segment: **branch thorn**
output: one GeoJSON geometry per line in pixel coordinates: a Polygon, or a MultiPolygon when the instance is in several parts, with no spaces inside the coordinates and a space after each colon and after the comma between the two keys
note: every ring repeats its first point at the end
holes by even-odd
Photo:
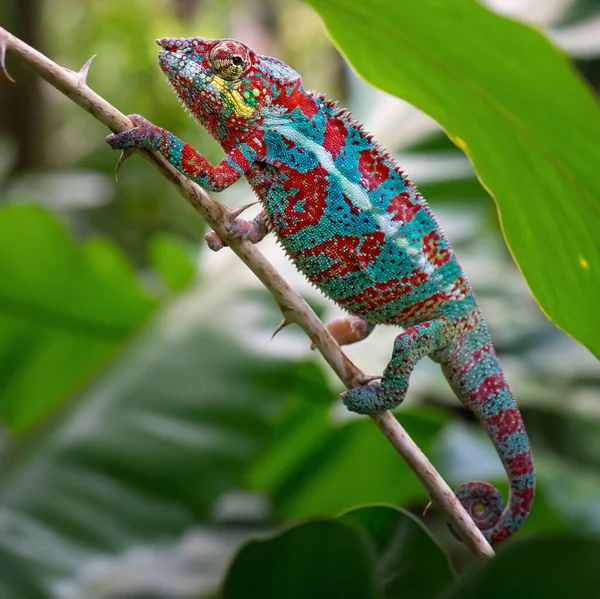
{"type": "Polygon", "coordinates": [[[83,83],[86,83],[89,70],[92,63],[92,62],[97,55],[95,53],[94,55],[90,57],[86,63],[82,66],[78,73],[78,75],[80,79],[83,83]]]}
{"type": "Polygon", "coordinates": [[[255,201],[253,202],[252,202],[237,208],[229,211],[229,215],[234,219],[236,218],[247,209],[252,206],[256,205],[259,202],[255,201]]]}
{"type": "Polygon", "coordinates": [[[430,508],[432,507],[433,502],[431,501],[430,500],[423,510],[422,515],[423,516],[425,516],[430,508]]]}
{"type": "Polygon", "coordinates": [[[5,62],[7,45],[5,39],[0,42],[0,67],[6,77],[10,82],[15,83],[15,81],[8,72],[5,62]]]}
{"type": "Polygon", "coordinates": [[[271,337],[271,342],[277,334],[284,328],[290,324],[290,322],[285,318],[284,318],[274,331],[271,337]]]}

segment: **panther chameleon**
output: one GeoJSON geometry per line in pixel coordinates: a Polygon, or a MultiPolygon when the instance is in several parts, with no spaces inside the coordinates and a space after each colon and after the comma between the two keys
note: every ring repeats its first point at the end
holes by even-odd
{"type": "MultiPolygon", "coordinates": [[[[159,38],[159,64],[182,103],[222,147],[227,155],[214,167],[192,147],[138,115],[130,116],[136,128],[106,138],[114,149],[149,148],[160,152],[176,169],[209,191],[222,191],[245,175],[263,208],[253,220],[235,219],[231,235],[257,243],[271,230],[295,265],[315,286],[349,313],[348,317],[329,324],[328,329],[340,343],[352,343],[368,336],[376,324],[399,325],[403,330],[396,339],[390,361],[379,382],[353,388],[341,396],[348,409],[365,415],[397,407],[405,397],[411,371],[424,355],[439,363],[456,396],[477,415],[494,444],[511,482],[507,508],[498,490],[486,482],[465,482],[454,491],[489,542],[496,543],[513,534],[526,519],[534,499],[535,477],[531,449],[519,409],[509,388],[473,292],[447,240],[424,199],[395,162],[347,112],[322,96],[304,89],[300,75],[281,60],[258,54],[238,40],[193,38],[159,38]]],[[[215,252],[226,245],[214,231],[206,237],[215,252]]]]}

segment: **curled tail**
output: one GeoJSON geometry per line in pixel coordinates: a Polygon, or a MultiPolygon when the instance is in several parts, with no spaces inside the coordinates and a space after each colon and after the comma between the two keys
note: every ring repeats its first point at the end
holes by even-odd
{"type": "Polygon", "coordinates": [[[470,482],[460,485],[454,492],[489,542],[493,544],[502,541],[517,531],[526,519],[534,499],[535,487],[535,472],[529,440],[518,407],[506,381],[484,322],[478,312],[474,328],[462,332],[456,351],[442,362],[442,368],[447,379],[460,400],[475,413],[490,437],[502,461],[510,483],[508,504],[505,509],[502,497],[496,488],[486,482],[470,482]]]}

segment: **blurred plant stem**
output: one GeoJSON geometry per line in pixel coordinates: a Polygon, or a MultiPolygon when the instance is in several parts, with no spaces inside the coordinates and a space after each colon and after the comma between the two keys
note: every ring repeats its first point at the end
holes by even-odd
{"type": "MultiPolygon", "coordinates": [[[[0,94],[0,128],[9,131],[17,148],[16,160],[11,170],[16,173],[44,168],[47,163],[43,133],[47,124],[46,113],[47,103],[42,101],[41,81],[25,69],[18,71],[17,82],[13,89],[4,88],[0,94]]],[[[12,10],[7,10],[7,21],[11,14],[14,20],[13,27],[21,38],[34,47],[44,47],[40,29],[41,13],[38,0],[12,0],[12,10]]]]}

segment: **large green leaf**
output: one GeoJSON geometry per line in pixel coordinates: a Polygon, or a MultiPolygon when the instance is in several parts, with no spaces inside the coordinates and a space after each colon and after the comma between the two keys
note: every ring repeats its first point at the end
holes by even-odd
{"type": "Polygon", "coordinates": [[[483,597],[494,599],[537,597],[556,599],[589,598],[597,597],[600,586],[600,539],[583,537],[574,534],[562,533],[563,534],[536,536],[510,543],[506,546],[499,546],[496,558],[487,562],[469,576],[448,595],[443,595],[447,599],[479,599],[483,597]]]}
{"type": "Polygon", "coordinates": [[[600,111],[593,97],[565,59],[538,31],[494,14],[473,0],[406,0],[365,2],[361,0],[307,0],[321,15],[331,35],[357,71],[373,85],[405,99],[434,117],[471,159],[482,182],[498,202],[506,241],[541,307],[553,321],[600,357],[600,311],[598,307],[600,268],[600,111]]]}
{"type": "Polygon", "coordinates": [[[352,522],[360,527],[368,535],[374,546],[377,554],[377,563],[376,574],[384,599],[392,599],[407,597],[414,599],[435,599],[453,580],[453,572],[448,556],[419,521],[409,513],[387,506],[370,506],[350,511],[342,516],[342,520],[352,522]]]}
{"type": "Polygon", "coordinates": [[[15,432],[21,432],[40,420],[55,404],[93,372],[94,368],[109,358],[147,319],[157,305],[157,301],[142,290],[128,264],[114,247],[100,240],[91,241],[82,248],[75,247],[69,240],[65,230],[49,213],[30,207],[4,207],[0,212],[0,378],[0,419],[15,432]]]}
{"type": "Polygon", "coordinates": [[[292,528],[272,538],[252,541],[241,550],[232,564],[224,586],[223,599],[246,599],[250,598],[273,599],[304,599],[308,597],[319,597],[335,599],[375,599],[380,597],[375,580],[375,554],[371,545],[356,527],[341,521],[314,521],[292,528]]]}
{"type": "Polygon", "coordinates": [[[369,506],[346,513],[336,521],[326,520],[309,522],[284,531],[272,537],[250,542],[239,551],[228,573],[224,587],[224,599],[255,597],[267,598],[324,597],[339,598],[364,597],[434,599],[453,581],[453,573],[447,555],[418,521],[408,513],[388,506],[369,506]]]}

